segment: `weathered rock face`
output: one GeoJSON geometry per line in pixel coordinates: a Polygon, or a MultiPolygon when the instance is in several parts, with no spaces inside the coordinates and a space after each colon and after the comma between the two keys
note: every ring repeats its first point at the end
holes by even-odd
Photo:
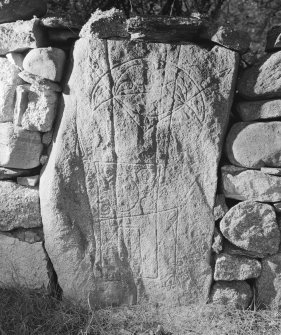
{"type": "Polygon", "coordinates": [[[226,140],[226,150],[229,161],[235,165],[250,168],[259,168],[265,166],[281,166],[281,122],[276,121],[264,123],[259,122],[255,123],[251,123],[241,122],[234,124],[229,133],[226,140]]]}
{"type": "Polygon", "coordinates": [[[223,235],[231,242],[235,245],[246,250],[258,253],[264,257],[267,255],[276,253],[278,251],[280,242],[280,234],[276,219],[276,215],[272,206],[251,201],[244,201],[231,208],[221,221],[220,224],[220,229],[223,235]]]}
{"type": "Polygon", "coordinates": [[[147,297],[152,300],[174,303],[188,303],[207,299],[212,277],[209,261],[214,223],[213,210],[217,178],[216,172],[225,128],[232,100],[232,95],[238,62],[238,54],[218,46],[209,51],[193,44],[175,45],[92,39],[84,38],[75,43],[73,68],[69,70],[70,79],[67,84],[67,93],[64,97],[65,108],[49,160],[40,180],[40,199],[47,251],[53,263],[65,296],[86,302],[88,297],[92,305],[132,303],[147,297]]]}
{"type": "Polygon", "coordinates": [[[214,279],[218,281],[221,280],[227,281],[240,280],[244,280],[252,278],[255,278],[259,276],[261,272],[261,265],[259,261],[245,257],[241,256],[235,256],[226,254],[222,254],[217,257],[215,266],[214,279]]]}
{"type": "Polygon", "coordinates": [[[5,122],[12,121],[14,112],[15,100],[16,89],[17,85],[21,84],[22,82],[21,78],[18,77],[19,69],[8,61],[8,60],[4,58],[0,58],[0,70],[1,68],[0,75],[0,122],[5,122]]]}
{"type": "Polygon", "coordinates": [[[11,22],[19,20],[27,20],[31,19],[35,16],[39,17],[44,16],[47,11],[47,0],[10,0],[1,2],[0,13],[0,23],[4,23],[11,22]]]}
{"type": "Polygon", "coordinates": [[[281,255],[279,252],[278,254],[268,257],[262,260],[262,269],[261,276],[257,280],[256,284],[258,293],[257,300],[261,306],[276,308],[281,306],[281,281],[280,277],[281,273],[281,255]]]}
{"type": "Polygon", "coordinates": [[[281,117],[281,99],[276,99],[272,100],[252,101],[242,102],[238,103],[236,107],[238,113],[243,121],[266,120],[268,119],[279,118],[281,117]]]}
{"type": "Polygon", "coordinates": [[[260,61],[253,66],[245,70],[238,82],[238,93],[242,96],[247,99],[257,99],[277,98],[281,97],[281,72],[276,70],[280,66],[281,58],[281,51],[275,53],[267,55],[261,58],[260,61]]]}
{"type": "Polygon", "coordinates": [[[27,50],[31,48],[44,47],[47,43],[47,39],[43,28],[40,23],[40,20],[36,19],[33,19],[29,21],[19,21],[11,23],[0,24],[0,55],[4,55],[10,52],[17,51],[22,51],[27,50]]]}
{"type": "Polygon", "coordinates": [[[281,201],[281,178],[277,176],[270,175],[257,170],[247,170],[243,168],[228,165],[221,168],[222,178],[222,190],[224,194],[227,198],[231,198],[239,200],[247,200],[249,199],[257,201],[266,202],[276,202],[281,201]]]}
{"type": "Polygon", "coordinates": [[[45,253],[43,249],[42,242],[31,244],[19,241],[18,239],[0,234],[0,269],[1,267],[0,276],[0,285],[5,287],[9,286],[18,287],[26,287],[32,289],[38,289],[43,287],[47,288],[49,281],[47,271],[47,262],[45,253]]]}
{"type": "Polygon", "coordinates": [[[25,130],[20,127],[14,127],[13,123],[8,122],[6,123],[0,123],[0,166],[4,167],[22,169],[29,169],[37,167],[40,163],[40,156],[42,152],[43,148],[41,141],[41,134],[38,132],[29,131],[25,130]]]}
{"type": "Polygon", "coordinates": [[[214,303],[225,305],[229,305],[241,309],[246,309],[250,305],[253,295],[250,285],[243,281],[236,281],[228,282],[222,281],[214,284],[210,295],[210,301],[214,303]]]}
{"type": "Polygon", "coordinates": [[[39,198],[39,194],[38,189],[34,189],[21,186],[16,183],[8,181],[1,181],[0,186],[0,231],[8,231],[17,228],[29,228],[38,227],[42,226],[40,211],[39,198]]]}

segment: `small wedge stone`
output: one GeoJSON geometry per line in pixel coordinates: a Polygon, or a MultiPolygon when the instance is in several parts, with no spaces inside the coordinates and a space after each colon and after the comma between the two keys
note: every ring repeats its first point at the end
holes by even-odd
{"type": "Polygon", "coordinates": [[[63,71],[66,58],[65,52],[62,49],[49,47],[50,48],[39,48],[31,50],[26,56],[23,62],[23,66],[24,70],[30,73],[53,81],[58,82],[62,79],[63,71]]]}
{"type": "Polygon", "coordinates": [[[266,48],[265,50],[270,52],[273,51],[280,50],[281,48],[281,26],[279,25],[277,26],[275,26],[270,29],[267,34],[266,48]]]}
{"type": "Polygon", "coordinates": [[[277,99],[273,100],[265,100],[257,101],[241,102],[236,105],[236,109],[242,120],[243,121],[268,120],[267,119],[281,118],[281,99],[277,99]]]}
{"type": "Polygon", "coordinates": [[[223,249],[223,237],[222,235],[216,227],[215,226],[214,232],[212,248],[213,251],[217,254],[221,253],[223,249]]]}
{"type": "Polygon", "coordinates": [[[214,216],[216,221],[220,219],[227,213],[228,209],[228,208],[225,202],[225,196],[222,194],[218,194],[216,195],[214,211],[214,216]]]}
{"type": "Polygon", "coordinates": [[[17,177],[24,176],[30,176],[36,174],[41,171],[39,171],[38,168],[32,169],[11,169],[0,167],[0,180],[5,180],[16,179],[17,177]]]}
{"type": "Polygon", "coordinates": [[[6,54],[6,57],[9,61],[12,64],[18,68],[18,69],[23,70],[23,65],[24,55],[21,53],[13,52],[6,54]]]}
{"type": "Polygon", "coordinates": [[[261,167],[260,171],[263,173],[271,175],[280,176],[281,176],[281,168],[275,168],[265,167],[261,167]]]}
{"type": "Polygon", "coordinates": [[[20,78],[21,78],[26,82],[32,85],[35,89],[42,90],[51,90],[56,92],[60,92],[62,91],[62,87],[57,83],[55,82],[30,73],[26,71],[23,71],[18,74],[20,78]]]}
{"type": "Polygon", "coordinates": [[[22,177],[18,177],[17,179],[17,183],[23,186],[27,186],[34,187],[38,185],[39,184],[39,180],[40,176],[39,175],[35,175],[35,176],[22,177]]]}

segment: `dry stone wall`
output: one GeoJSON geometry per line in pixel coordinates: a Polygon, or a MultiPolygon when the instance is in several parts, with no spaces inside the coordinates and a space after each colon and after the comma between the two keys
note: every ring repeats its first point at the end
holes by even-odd
{"type": "Polygon", "coordinates": [[[172,304],[188,304],[201,301],[227,304],[244,309],[253,304],[279,306],[281,285],[280,279],[281,165],[280,149],[281,87],[280,55],[277,28],[269,35],[268,50],[272,52],[247,69],[240,58],[248,50],[249,38],[227,25],[211,32],[200,17],[181,18],[137,17],[127,20],[121,11],[96,12],[77,36],[80,28],[57,18],[15,17],[2,22],[0,9],[0,85],[0,282],[4,285],[23,285],[31,288],[60,286],[65,297],[93,307],[137,303],[147,300],[172,304]],[[235,100],[229,130],[226,134],[234,96],[235,100]]]}

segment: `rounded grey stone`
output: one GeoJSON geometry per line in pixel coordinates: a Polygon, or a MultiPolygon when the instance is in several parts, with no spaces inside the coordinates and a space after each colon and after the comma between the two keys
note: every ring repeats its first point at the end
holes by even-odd
{"type": "Polygon", "coordinates": [[[280,242],[280,232],[276,220],[276,215],[274,209],[269,205],[256,202],[250,200],[242,202],[231,208],[221,221],[220,224],[220,229],[225,238],[235,245],[246,250],[257,252],[264,257],[275,253],[278,251],[280,242]]]}

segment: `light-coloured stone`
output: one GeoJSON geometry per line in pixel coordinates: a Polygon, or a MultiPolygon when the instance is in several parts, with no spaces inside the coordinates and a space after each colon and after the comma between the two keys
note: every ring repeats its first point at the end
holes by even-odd
{"type": "Polygon", "coordinates": [[[50,158],[46,155],[42,155],[40,158],[40,163],[42,166],[46,164],[48,162],[48,158],[50,158]]]}
{"type": "Polygon", "coordinates": [[[65,52],[61,49],[57,48],[50,47],[46,48],[39,48],[31,50],[26,56],[23,62],[23,66],[24,70],[30,73],[47,79],[53,81],[58,82],[62,79],[64,67],[65,62],[66,58],[65,52]]]}
{"type": "Polygon", "coordinates": [[[24,129],[34,131],[46,132],[51,130],[56,115],[56,111],[58,99],[58,93],[50,90],[38,90],[33,87],[26,85],[22,85],[17,87],[17,99],[15,112],[14,117],[15,118],[14,123],[15,125],[20,126],[24,129]]]}
{"type": "Polygon", "coordinates": [[[264,166],[273,167],[277,167],[281,166],[281,122],[277,121],[263,123],[259,122],[253,123],[240,122],[233,125],[228,134],[226,141],[226,150],[227,156],[231,163],[235,165],[250,168],[259,168],[264,166]]]}
{"type": "Polygon", "coordinates": [[[281,27],[280,25],[272,27],[267,33],[267,36],[266,51],[270,51],[268,52],[279,50],[281,49],[281,27]]]}
{"type": "Polygon", "coordinates": [[[277,118],[281,118],[281,99],[276,99],[272,100],[267,100],[255,101],[241,102],[236,105],[236,109],[240,116],[242,120],[242,121],[246,121],[265,120],[277,118]]]}
{"type": "Polygon", "coordinates": [[[38,185],[39,183],[39,177],[41,176],[37,175],[33,175],[35,176],[22,177],[18,177],[17,179],[17,183],[23,186],[27,186],[34,187],[38,185]]]}
{"type": "Polygon", "coordinates": [[[227,198],[231,198],[239,200],[247,200],[249,199],[257,201],[266,202],[276,202],[281,201],[281,177],[277,176],[269,175],[257,170],[249,170],[229,165],[221,167],[222,178],[221,179],[222,184],[221,187],[224,194],[227,198]]]}
{"type": "Polygon", "coordinates": [[[228,209],[228,208],[225,202],[225,196],[222,194],[218,194],[216,195],[214,211],[214,216],[216,221],[220,219],[227,213],[228,209]]]}
{"type": "Polygon", "coordinates": [[[32,169],[11,169],[0,167],[0,180],[4,180],[15,179],[20,176],[30,176],[35,174],[39,172],[38,168],[32,169]]]}
{"type": "Polygon", "coordinates": [[[273,203],[273,206],[276,212],[277,213],[281,213],[281,202],[276,202],[278,203],[273,203]]]}
{"type": "Polygon", "coordinates": [[[115,8],[106,11],[96,10],[91,16],[89,20],[82,28],[80,32],[80,37],[90,37],[91,35],[96,38],[100,38],[103,39],[116,37],[119,38],[129,38],[130,36],[126,29],[126,17],[123,11],[115,8]]]}
{"type": "Polygon", "coordinates": [[[42,242],[31,244],[19,241],[18,239],[0,234],[0,286],[5,287],[25,287],[31,289],[47,288],[49,280],[47,270],[47,261],[45,253],[43,249],[42,242]]]}
{"type": "Polygon", "coordinates": [[[34,89],[41,90],[51,90],[57,92],[61,92],[62,90],[61,86],[57,83],[42,77],[28,73],[27,71],[23,71],[19,73],[19,77],[23,79],[26,82],[32,84],[30,85],[34,87],[34,89]]]}
{"type": "Polygon", "coordinates": [[[47,1],[45,0],[5,0],[1,1],[0,12],[0,23],[12,22],[20,20],[27,20],[31,19],[35,16],[39,17],[44,16],[47,11],[47,1]]]}
{"type": "Polygon", "coordinates": [[[273,207],[267,204],[260,203],[249,200],[249,201],[240,202],[229,210],[220,223],[220,231],[230,242],[239,247],[252,252],[260,253],[264,257],[275,253],[278,251],[280,242],[280,232],[277,224],[275,211],[274,211],[273,207]]]}
{"type": "Polygon", "coordinates": [[[229,255],[224,253],[217,256],[215,264],[214,276],[214,280],[219,281],[224,281],[243,280],[260,277],[261,269],[261,263],[257,260],[241,256],[237,256],[229,255]]]}
{"type": "Polygon", "coordinates": [[[6,123],[0,123],[0,166],[4,167],[22,169],[29,169],[37,167],[40,163],[39,161],[43,147],[41,140],[41,136],[39,132],[33,132],[25,130],[20,127],[14,127],[13,123],[8,122],[6,123]]]}
{"type": "Polygon", "coordinates": [[[40,180],[40,201],[47,249],[57,274],[65,297],[96,305],[131,303],[141,301],[144,295],[153,301],[186,304],[207,299],[212,278],[210,263],[210,254],[214,225],[213,211],[217,180],[217,170],[222,143],[231,105],[239,55],[219,46],[210,50],[191,44],[176,45],[82,38],[74,45],[74,66],[69,70],[68,93],[63,96],[64,110],[58,131],[55,136],[51,155],[40,180]]]}
{"type": "Polygon", "coordinates": [[[201,32],[201,38],[208,39],[215,43],[223,46],[230,49],[237,51],[242,54],[246,53],[249,49],[250,43],[250,38],[247,32],[241,31],[238,30],[229,25],[225,25],[214,28],[216,29],[209,28],[211,26],[206,27],[202,34],[201,32]]]}
{"type": "Polygon", "coordinates": [[[277,168],[265,167],[261,167],[260,171],[263,173],[271,175],[280,176],[281,176],[281,168],[277,168]]]}
{"type": "Polygon", "coordinates": [[[33,48],[45,47],[47,44],[47,37],[45,33],[44,29],[41,25],[39,19],[33,19],[29,21],[19,21],[11,23],[0,24],[0,55],[6,55],[7,53],[19,51],[20,52],[33,48]]]}
{"type": "Polygon", "coordinates": [[[16,228],[29,228],[38,227],[42,226],[40,211],[39,200],[39,194],[38,189],[24,187],[13,182],[9,181],[1,181],[0,186],[0,231],[7,231],[12,230],[16,228]]]}
{"type": "Polygon", "coordinates": [[[9,61],[12,64],[18,68],[18,69],[23,70],[23,65],[24,55],[21,53],[13,52],[6,54],[6,57],[9,61]]]}
{"type": "Polygon", "coordinates": [[[216,227],[215,226],[214,232],[212,248],[213,251],[218,254],[222,252],[223,248],[223,237],[222,235],[216,227]]]}
{"type": "Polygon", "coordinates": [[[211,291],[210,296],[210,302],[217,304],[230,306],[236,308],[240,309],[244,309],[248,308],[253,298],[253,294],[250,285],[243,281],[233,281],[229,282],[225,281],[221,281],[214,284],[211,291]]]}
{"type": "Polygon", "coordinates": [[[243,97],[247,99],[253,100],[257,100],[273,98],[281,98],[281,72],[276,70],[280,67],[279,66],[281,61],[281,51],[275,53],[269,54],[262,57],[260,59],[254,66],[250,67],[243,72],[238,82],[238,93],[243,97]]]}
{"type": "Polygon", "coordinates": [[[262,269],[261,276],[257,279],[256,283],[257,291],[257,300],[259,307],[263,307],[280,308],[281,304],[281,253],[268,257],[262,260],[262,269]]]}
{"type": "Polygon", "coordinates": [[[13,65],[5,58],[0,57],[0,122],[4,122],[13,121],[13,117],[15,104],[14,100],[15,100],[16,89],[17,85],[21,84],[22,80],[18,77],[19,69],[13,65]]]}

